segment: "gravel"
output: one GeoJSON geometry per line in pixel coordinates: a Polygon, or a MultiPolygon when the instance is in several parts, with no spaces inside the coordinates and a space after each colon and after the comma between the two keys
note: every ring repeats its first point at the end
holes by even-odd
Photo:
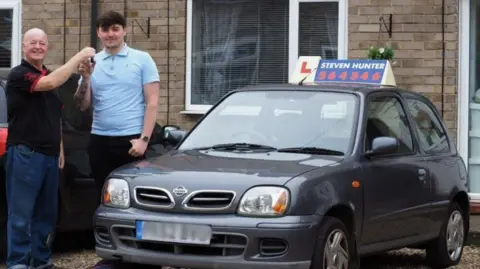
{"type": "MultiPolygon", "coordinates": [[[[361,269],[372,269],[376,268],[381,269],[430,269],[431,267],[425,265],[425,251],[408,249],[401,249],[403,250],[389,252],[383,255],[363,259],[361,263],[361,269]]],[[[461,263],[457,266],[450,268],[461,269],[476,269],[480,268],[480,246],[466,246],[463,253],[461,263]]]]}
{"type": "MultiPolygon", "coordinates": [[[[430,267],[426,266],[425,263],[424,251],[407,249],[401,249],[403,250],[389,252],[383,255],[362,259],[361,265],[361,269],[429,269],[430,267]]],[[[66,269],[85,269],[93,266],[101,259],[96,256],[93,250],[82,250],[78,251],[55,254],[53,257],[56,265],[66,269]]],[[[464,250],[461,264],[450,268],[463,269],[471,269],[480,268],[480,247],[472,246],[467,246],[464,250]]],[[[136,266],[122,266],[122,269],[131,268],[140,269],[144,267],[136,266]]],[[[0,269],[5,269],[5,266],[0,266],[0,269]]],[[[163,269],[173,269],[168,267],[163,267],[163,269]]]]}
{"type": "MultiPolygon", "coordinates": [[[[54,253],[53,258],[56,265],[66,269],[86,269],[92,267],[101,260],[94,252],[94,240],[90,233],[75,233],[58,235],[54,248],[54,253]]],[[[424,251],[409,249],[403,249],[401,250],[389,252],[385,254],[362,259],[361,264],[361,269],[431,269],[425,263],[425,258],[424,251]]],[[[480,268],[480,232],[470,233],[469,245],[465,247],[461,262],[458,266],[450,268],[461,269],[476,269],[480,268]]],[[[142,269],[153,268],[160,269],[157,267],[148,267],[136,265],[124,265],[114,269],[142,269]]],[[[5,269],[4,264],[0,264],[0,269],[5,269]]],[[[480,218],[478,218],[478,225],[480,228],[480,218]]],[[[167,267],[163,267],[163,269],[174,269],[167,267]]]]}

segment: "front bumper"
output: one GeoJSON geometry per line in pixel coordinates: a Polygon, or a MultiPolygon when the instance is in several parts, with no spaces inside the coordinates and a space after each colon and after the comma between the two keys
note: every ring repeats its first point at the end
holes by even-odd
{"type": "Polygon", "coordinates": [[[97,255],[107,260],[116,259],[134,263],[186,268],[223,269],[266,269],[271,268],[308,269],[312,258],[319,224],[321,216],[290,216],[279,218],[247,218],[234,215],[178,214],[154,212],[131,208],[126,210],[116,209],[100,206],[95,215],[95,227],[96,249],[97,255]],[[136,220],[173,222],[199,224],[207,224],[211,226],[213,234],[211,244],[207,246],[196,246],[162,242],[149,242],[135,239],[136,220]]]}

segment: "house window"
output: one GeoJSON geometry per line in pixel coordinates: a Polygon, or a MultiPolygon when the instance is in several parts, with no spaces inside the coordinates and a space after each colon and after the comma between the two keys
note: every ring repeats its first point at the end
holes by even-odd
{"type": "Polygon", "coordinates": [[[2,0],[0,3],[0,69],[7,69],[12,67],[18,64],[21,58],[20,51],[21,51],[20,46],[19,39],[21,35],[20,32],[20,20],[19,16],[20,0],[2,0]]]}
{"type": "Polygon", "coordinates": [[[13,9],[0,9],[0,68],[7,68],[11,67],[11,62],[12,56],[11,49],[12,32],[12,28],[13,9]]]}
{"type": "Polygon", "coordinates": [[[312,0],[188,0],[186,94],[186,110],[204,112],[230,91],[249,85],[279,83],[287,83],[298,56],[321,56],[325,59],[346,58],[346,0],[312,0]]]}

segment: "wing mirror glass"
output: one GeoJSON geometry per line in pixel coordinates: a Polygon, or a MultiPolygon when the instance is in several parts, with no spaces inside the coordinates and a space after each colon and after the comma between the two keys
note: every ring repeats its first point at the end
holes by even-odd
{"type": "Polygon", "coordinates": [[[176,145],[182,141],[185,137],[187,135],[187,131],[181,130],[179,126],[173,125],[167,125],[163,127],[163,139],[169,144],[176,145]]]}
{"type": "Polygon", "coordinates": [[[389,137],[385,136],[386,137],[378,137],[373,140],[372,145],[372,149],[366,153],[366,156],[369,157],[381,155],[387,155],[396,153],[398,150],[399,144],[397,139],[393,137],[389,137]]]}

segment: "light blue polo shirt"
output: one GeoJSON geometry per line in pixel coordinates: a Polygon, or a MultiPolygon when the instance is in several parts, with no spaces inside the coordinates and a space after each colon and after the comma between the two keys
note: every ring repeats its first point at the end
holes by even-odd
{"type": "Polygon", "coordinates": [[[108,136],[124,136],[138,134],[142,133],[145,108],[145,102],[143,90],[143,85],[153,82],[159,82],[160,79],[157,67],[151,56],[146,52],[128,47],[125,43],[125,47],[118,53],[114,55],[109,54],[104,50],[96,54],[94,58],[96,63],[94,71],[91,76],[92,101],[93,111],[92,134],[108,136]]]}

